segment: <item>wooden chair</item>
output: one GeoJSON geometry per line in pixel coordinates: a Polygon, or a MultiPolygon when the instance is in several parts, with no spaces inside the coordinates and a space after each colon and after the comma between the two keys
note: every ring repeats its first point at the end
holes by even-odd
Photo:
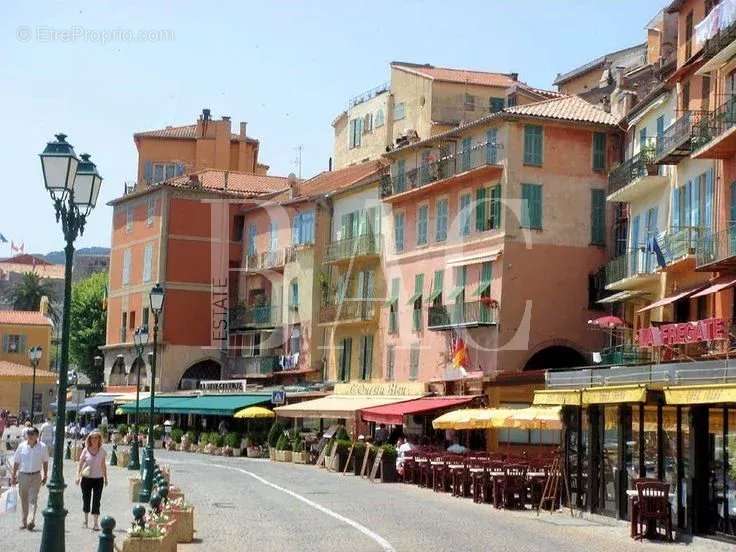
{"type": "Polygon", "coordinates": [[[672,513],[671,504],[669,501],[669,483],[649,481],[637,484],[639,537],[654,538],[657,536],[657,524],[661,522],[664,524],[667,540],[672,541],[672,513]]]}
{"type": "Polygon", "coordinates": [[[504,474],[500,481],[498,489],[500,493],[500,502],[503,508],[507,509],[516,507],[519,508],[524,508],[526,503],[528,490],[527,471],[527,467],[519,465],[508,465],[504,470],[504,474]]]}

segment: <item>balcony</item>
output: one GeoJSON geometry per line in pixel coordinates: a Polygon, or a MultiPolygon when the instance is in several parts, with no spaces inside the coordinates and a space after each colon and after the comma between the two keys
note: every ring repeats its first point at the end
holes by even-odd
{"type": "Polygon", "coordinates": [[[245,356],[247,357],[231,358],[230,360],[231,378],[241,378],[264,377],[272,376],[279,368],[279,358],[276,356],[245,356]]]}
{"type": "Polygon", "coordinates": [[[336,262],[348,260],[361,257],[379,256],[381,252],[381,237],[371,234],[368,234],[331,242],[328,246],[325,257],[325,262],[336,262]]]}
{"type": "Polygon", "coordinates": [[[723,0],[714,6],[707,16],[699,23],[694,27],[694,37],[696,44],[703,44],[703,58],[707,60],[712,58],[732,43],[736,38],[736,0],[723,0]]]}
{"type": "Polygon", "coordinates": [[[328,303],[323,305],[320,310],[319,317],[319,323],[324,324],[359,323],[370,321],[375,321],[377,309],[375,300],[369,299],[346,299],[339,303],[328,303]]]}
{"type": "Polygon", "coordinates": [[[292,255],[290,253],[291,248],[286,249],[279,249],[275,251],[271,251],[245,256],[245,272],[257,272],[269,270],[282,270],[285,264],[292,255]]]}
{"type": "Polygon", "coordinates": [[[238,307],[232,310],[230,316],[230,324],[232,328],[272,328],[281,324],[281,306],[268,305],[256,306],[249,305],[244,307],[238,307]]]}
{"type": "Polygon", "coordinates": [[[634,289],[642,285],[649,284],[658,280],[660,276],[653,271],[657,268],[656,259],[652,253],[646,252],[643,245],[611,260],[606,267],[606,290],[617,290],[634,289]]]}
{"type": "Polygon", "coordinates": [[[656,148],[653,144],[643,148],[640,152],[625,161],[612,170],[609,175],[608,192],[608,201],[619,202],[630,202],[647,193],[657,186],[664,188],[667,184],[667,177],[659,174],[659,168],[654,162],[656,148]]]}
{"type": "Polygon", "coordinates": [[[701,124],[695,129],[693,158],[702,159],[726,159],[736,154],[736,96],[728,95],[726,100],[715,110],[703,115],[701,124]]]}
{"type": "Polygon", "coordinates": [[[682,158],[689,157],[692,149],[693,124],[699,121],[700,112],[696,112],[686,111],[671,125],[666,129],[661,137],[657,139],[654,163],[661,165],[677,165],[682,158]]]}
{"type": "Polygon", "coordinates": [[[428,310],[427,327],[431,330],[438,331],[449,330],[461,327],[469,328],[476,327],[497,325],[497,318],[498,308],[486,304],[478,300],[478,301],[459,303],[448,305],[430,306],[428,310]]]}
{"type": "Polygon", "coordinates": [[[728,228],[718,232],[704,235],[697,248],[696,255],[696,264],[697,270],[710,271],[733,270],[736,266],[736,223],[730,222],[728,228]]]}
{"type": "Polygon", "coordinates": [[[624,345],[619,345],[607,348],[601,352],[601,364],[612,365],[628,365],[641,364],[651,361],[650,350],[641,349],[628,343],[624,345]]]}
{"type": "Polygon", "coordinates": [[[657,238],[661,250],[668,265],[667,269],[677,265],[682,261],[696,254],[696,250],[704,235],[705,229],[698,227],[681,227],[683,228],[671,229],[657,238]]]}
{"type": "MultiPolygon", "coordinates": [[[[502,145],[495,143],[488,143],[474,147],[469,150],[446,155],[437,160],[422,165],[418,167],[393,176],[385,175],[381,184],[381,198],[388,198],[400,194],[409,195],[408,193],[436,183],[449,183],[448,179],[485,168],[488,176],[503,170],[498,161],[498,150],[502,149],[502,145]]],[[[479,171],[478,176],[482,176],[479,171]]]]}

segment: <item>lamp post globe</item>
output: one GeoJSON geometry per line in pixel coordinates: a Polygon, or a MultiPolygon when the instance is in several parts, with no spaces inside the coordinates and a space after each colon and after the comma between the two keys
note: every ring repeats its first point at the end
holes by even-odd
{"type": "Polygon", "coordinates": [[[153,338],[151,360],[151,367],[149,417],[148,440],[143,472],[143,482],[139,498],[143,502],[149,501],[152,495],[153,489],[155,465],[154,452],[154,422],[155,400],[156,367],[157,353],[159,317],[162,311],[165,297],[165,292],[160,283],[156,283],[149,293],[149,299],[151,311],[153,315],[153,338]]]}
{"type": "Polygon", "coordinates": [[[31,423],[35,423],[35,409],[36,405],[35,401],[36,395],[36,371],[42,355],[42,347],[38,346],[33,346],[28,351],[28,357],[32,367],[32,389],[31,398],[30,417],[31,423]]]}
{"type": "MultiPolygon", "coordinates": [[[[71,291],[74,244],[77,237],[83,233],[87,217],[95,206],[100,191],[102,180],[95,166],[86,154],[79,160],[72,145],[66,141],[66,134],[55,134],[56,140],[49,142],[39,155],[45,187],[52,199],[57,221],[61,223],[65,244],[64,301],[63,305],[57,403],[56,436],[64,435],[66,416],[66,397],[68,386],[71,291]]],[[[65,511],[63,496],[65,485],[63,477],[63,447],[55,447],[51,477],[48,483],[48,506],[43,510],[44,522],[40,548],[42,552],[65,552],[65,511]]]]}

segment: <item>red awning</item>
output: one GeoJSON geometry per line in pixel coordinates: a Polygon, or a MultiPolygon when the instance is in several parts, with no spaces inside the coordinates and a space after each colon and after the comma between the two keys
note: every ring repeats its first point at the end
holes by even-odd
{"type": "Polygon", "coordinates": [[[689,296],[703,289],[704,283],[696,286],[685,289],[674,295],[668,296],[645,307],[636,311],[638,313],[644,312],[653,309],[671,304],[678,300],[689,296]]]}
{"type": "Polygon", "coordinates": [[[442,409],[469,403],[475,397],[465,396],[449,396],[445,397],[428,397],[391,404],[368,408],[361,410],[361,416],[364,421],[394,425],[399,425],[403,424],[404,416],[411,415],[420,415],[435,410],[442,409]]]}
{"type": "Polygon", "coordinates": [[[691,296],[695,298],[708,295],[713,294],[736,285],[736,278],[732,275],[727,276],[722,276],[712,281],[709,286],[705,289],[691,296]]]}

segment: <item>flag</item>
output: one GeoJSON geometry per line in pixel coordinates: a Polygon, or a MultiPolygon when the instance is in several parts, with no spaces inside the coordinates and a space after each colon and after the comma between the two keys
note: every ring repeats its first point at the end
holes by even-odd
{"type": "Polygon", "coordinates": [[[12,240],[11,243],[11,252],[14,253],[24,253],[24,243],[19,244],[21,245],[16,245],[12,240]]]}
{"type": "Polygon", "coordinates": [[[650,253],[654,253],[656,257],[658,263],[661,268],[665,268],[667,264],[666,260],[658,241],[655,236],[650,236],[647,242],[646,247],[646,251],[650,253]]]}
{"type": "Polygon", "coordinates": [[[455,342],[453,349],[453,365],[458,368],[467,367],[468,363],[468,359],[466,347],[462,338],[458,338],[455,342]]]}
{"type": "Polygon", "coordinates": [[[0,233],[0,243],[7,243],[8,241],[2,233],[0,233]]]}

